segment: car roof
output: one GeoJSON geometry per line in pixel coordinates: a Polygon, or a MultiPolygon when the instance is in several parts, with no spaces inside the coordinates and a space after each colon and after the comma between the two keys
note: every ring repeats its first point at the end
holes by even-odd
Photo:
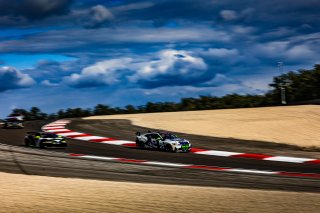
{"type": "Polygon", "coordinates": [[[144,135],[151,134],[156,134],[161,135],[157,132],[148,132],[143,134],[146,134],[144,135]]]}

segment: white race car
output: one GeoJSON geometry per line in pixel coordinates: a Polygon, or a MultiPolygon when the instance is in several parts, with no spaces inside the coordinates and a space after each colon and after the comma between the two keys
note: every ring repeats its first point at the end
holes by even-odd
{"type": "Polygon", "coordinates": [[[20,120],[14,117],[10,117],[9,119],[9,117],[5,119],[4,122],[3,127],[4,129],[9,128],[24,128],[23,121],[20,120]]]}
{"type": "Polygon", "coordinates": [[[180,138],[175,135],[171,133],[147,132],[149,133],[140,134],[142,133],[138,132],[136,134],[136,147],[142,149],[156,149],[171,152],[190,152],[191,148],[191,144],[188,140],[181,138],[180,138]]]}
{"type": "Polygon", "coordinates": [[[15,119],[22,122],[24,121],[24,116],[22,114],[18,113],[14,113],[10,114],[7,118],[8,119],[15,119]]]}

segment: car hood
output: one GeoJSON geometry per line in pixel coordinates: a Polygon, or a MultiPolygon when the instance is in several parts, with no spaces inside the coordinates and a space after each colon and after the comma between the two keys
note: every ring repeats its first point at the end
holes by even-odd
{"type": "Polygon", "coordinates": [[[181,142],[179,143],[184,142],[190,143],[188,140],[181,138],[177,138],[173,139],[166,139],[165,141],[172,143],[177,142],[181,142]]]}
{"type": "Polygon", "coordinates": [[[64,140],[64,138],[42,138],[48,141],[59,141],[64,140]]]}

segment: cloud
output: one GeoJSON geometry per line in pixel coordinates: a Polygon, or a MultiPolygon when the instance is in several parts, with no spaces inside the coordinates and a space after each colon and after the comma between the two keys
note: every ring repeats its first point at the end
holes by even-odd
{"type": "Polygon", "coordinates": [[[222,86],[228,84],[240,84],[240,81],[238,80],[233,79],[223,74],[219,73],[217,73],[213,79],[202,84],[200,85],[203,87],[217,87],[222,86]]]}
{"type": "Polygon", "coordinates": [[[97,28],[102,26],[107,23],[114,18],[114,15],[110,12],[111,11],[102,5],[97,5],[90,8],[88,17],[85,17],[89,19],[86,23],[85,26],[89,28],[97,28]]]}
{"type": "Polygon", "coordinates": [[[96,49],[110,47],[110,44],[117,45],[122,47],[128,44],[152,44],[167,43],[190,42],[194,43],[217,42],[226,42],[230,41],[231,37],[227,32],[210,28],[207,26],[193,26],[180,29],[164,28],[153,28],[129,26],[124,26],[116,28],[88,29],[79,29],[55,30],[30,36],[23,39],[0,41],[1,48],[0,52],[26,52],[30,53],[41,52],[81,51],[85,49],[88,51],[98,51],[96,49]]]}
{"type": "Polygon", "coordinates": [[[118,77],[124,74],[123,71],[129,69],[132,59],[128,58],[123,58],[121,59],[115,59],[102,61],[95,64],[87,67],[82,70],[80,74],[75,73],[70,76],[65,77],[64,80],[70,86],[79,88],[92,87],[108,85],[112,85],[120,81],[119,80],[118,77]]]}
{"type": "Polygon", "coordinates": [[[145,62],[138,64],[137,71],[134,75],[130,76],[129,79],[131,82],[135,82],[147,88],[152,88],[164,86],[169,85],[181,85],[196,84],[203,81],[207,80],[208,76],[208,68],[206,64],[201,57],[192,56],[190,52],[182,50],[174,50],[170,49],[168,50],[164,50],[158,53],[158,58],[151,61],[145,62]]]}
{"type": "Polygon", "coordinates": [[[119,12],[126,12],[134,10],[140,10],[144,9],[149,8],[155,5],[155,3],[151,2],[141,2],[137,3],[131,3],[119,6],[113,8],[114,11],[119,12]]]}
{"type": "Polygon", "coordinates": [[[61,84],[55,83],[53,83],[48,80],[43,80],[41,83],[41,85],[45,86],[54,87],[58,86],[61,84]]]}
{"type": "Polygon", "coordinates": [[[202,55],[208,56],[211,57],[223,58],[230,57],[235,57],[239,55],[239,54],[238,50],[233,48],[234,49],[220,48],[210,48],[206,51],[202,51],[202,55]]]}
{"type": "Polygon", "coordinates": [[[210,80],[213,74],[208,69],[207,65],[202,58],[193,56],[191,52],[180,50],[167,49],[159,52],[149,58],[139,58],[138,56],[134,58],[124,58],[107,60],[101,61],[85,68],[79,74],[75,73],[63,79],[69,85],[75,87],[89,87],[104,86],[121,85],[128,86],[133,85],[145,88],[153,88],[171,85],[181,85],[196,84],[210,80]]]}
{"type": "Polygon", "coordinates": [[[71,5],[72,1],[73,0],[53,0],[55,1],[49,0],[11,0],[9,1],[5,0],[0,0],[0,13],[4,16],[13,16],[17,17],[21,16],[31,20],[40,19],[42,19],[49,16],[56,15],[66,14],[69,10],[69,6],[71,5]]]}
{"type": "Polygon", "coordinates": [[[0,67],[0,83],[1,81],[0,88],[0,92],[13,89],[24,88],[32,86],[35,82],[29,75],[21,73],[20,71],[12,67],[8,67],[4,66],[5,67],[0,67]]]}
{"type": "Polygon", "coordinates": [[[275,60],[277,59],[292,64],[311,63],[319,63],[320,52],[314,49],[314,44],[318,42],[313,41],[311,42],[307,42],[299,41],[294,38],[292,42],[290,39],[286,41],[277,41],[269,42],[261,44],[257,44],[253,49],[253,53],[258,57],[262,59],[271,59],[275,60]]]}
{"type": "Polygon", "coordinates": [[[223,10],[220,12],[220,16],[225,20],[228,21],[237,20],[239,17],[236,11],[230,10],[223,10]]]}

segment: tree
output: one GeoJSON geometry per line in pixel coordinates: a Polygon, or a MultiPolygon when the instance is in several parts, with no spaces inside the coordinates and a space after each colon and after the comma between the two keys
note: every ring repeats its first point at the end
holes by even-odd
{"type": "Polygon", "coordinates": [[[300,70],[296,72],[291,71],[285,74],[278,76],[273,79],[273,83],[269,85],[275,89],[270,93],[273,97],[275,102],[279,102],[280,92],[280,87],[285,87],[286,91],[286,96],[287,102],[292,103],[316,99],[320,99],[320,65],[318,64],[314,66],[314,69],[308,70],[300,70]]]}
{"type": "Polygon", "coordinates": [[[125,108],[125,113],[132,114],[132,113],[136,113],[136,110],[134,106],[132,105],[127,105],[125,108]]]}
{"type": "Polygon", "coordinates": [[[93,114],[96,115],[105,115],[114,114],[111,112],[115,111],[107,105],[99,104],[98,104],[94,107],[93,114]]]}

